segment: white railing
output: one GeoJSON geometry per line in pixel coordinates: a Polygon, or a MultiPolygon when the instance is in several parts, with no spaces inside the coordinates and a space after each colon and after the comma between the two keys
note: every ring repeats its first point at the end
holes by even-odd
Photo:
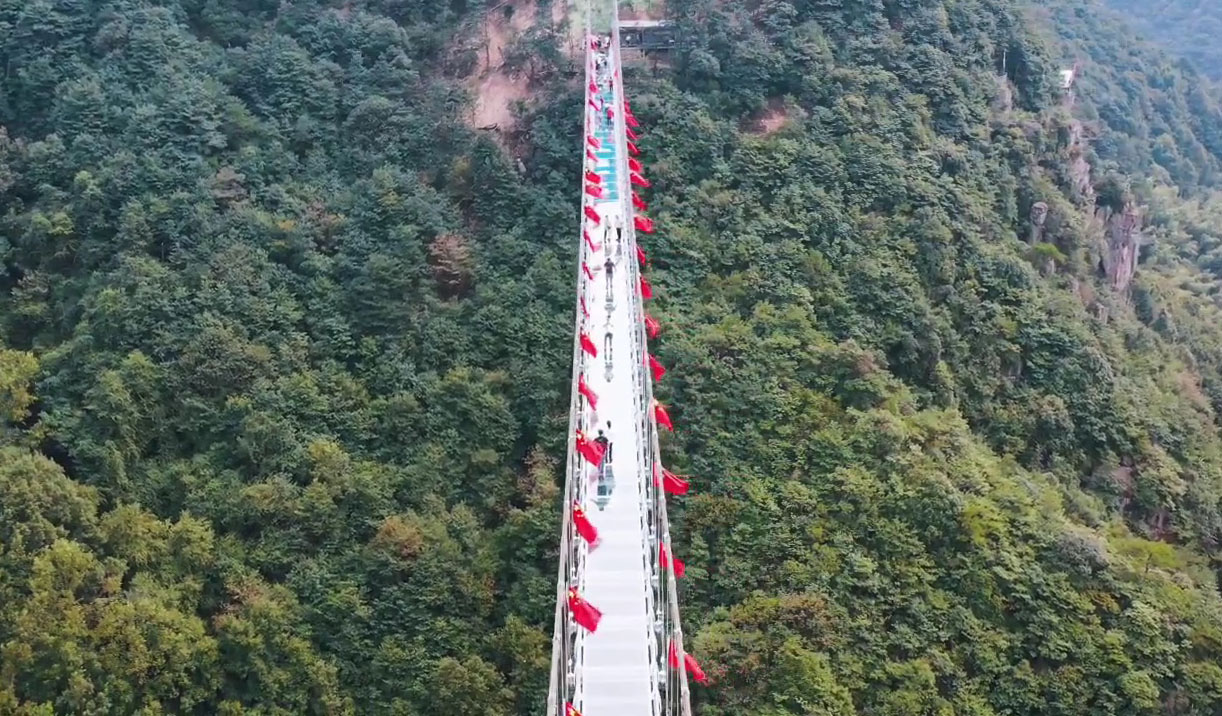
{"type": "MultiPolygon", "coordinates": [[[[548,716],[561,716],[566,702],[577,700],[581,689],[580,671],[584,634],[570,619],[567,594],[570,585],[581,591],[587,546],[575,533],[572,508],[575,502],[584,505],[586,482],[583,478],[582,456],[576,452],[574,436],[579,428],[584,430],[582,405],[584,401],[578,390],[578,382],[585,368],[586,356],[579,343],[583,324],[582,302],[586,285],[582,275],[582,265],[588,255],[588,249],[582,235],[586,220],[583,215],[579,218],[577,235],[578,255],[575,272],[578,295],[575,307],[570,395],[570,418],[566,435],[567,447],[558,569],[551,669],[547,710],[548,716]]],[[[586,203],[584,190],[585,144],[590,128],[588,105],[583,103],[582,170],[577,186],[583,212],[586,203]]],[[[583,55],[584,83],[586,103],[590,100],[591,61],[589,45],[590,19],[587,12],[583,55]]]]}
{"type": "MultiPolygon", "coordinates": [[[[619,199],[624,225],[628,295],[633,341],[631,361],[636,409],[635,429],[638,435],[637,469],[642,521],[641,528],[646,547],[641,554],[647,582],[643,585],[647,611],[650,616],[651,633],[646,635],[650,664],[665,666],[666,646],[659,643],[659,635],[665,635],[664,599],[658,599],[665,593],[659,590],[661,574],[658,535],[656,526],[658,491],[653,482],[653,462],[657,452],[657,440],[650,411],[651,379],[646,370],[643,325],[644,306],[639,292],[640,268],[636,253],[633,220],[632,189],[626,142],[626,125],[617,13],[612,19],[610,56],[612,60],[614,124],[619,199]]],[[[655,667],[650,669],[651,704],[654,716],[662,716],[667,713],[663,703],[667,671],[655,667]]]]}
{"type": "Polygon", "coordinates": [[[642,488],[649,549],[645,555],[647,574],[651,575],[651,597],[650,612],[654,617],[655,632],[650,644],[650,655],[657,666],[654,671],[655,712],[669,716],[691,716],[690,695],[687,674],[682,662],[684,651],[676,580],[672,569],[660,569],[661,545],[668,545],[673,560],[665,493],[655,481],[655,467],[660,468],[661,460],[656,419],[653,410],[653,380],[647,364],[648,340],[644,323],[643,300],[638,290],[641,274],[636,252],[636,239],[627,145],[623,70],[621,62],[618,13],[612,20],[612,50],[618,74],[614,86],[618,172],[625,223],[626,249],[629,255],[629,293],[634,318],[633,367],[638,409],[638,431],[644,436],[638,456],[638,469],[642,470],[642,488]],[[668,665],[669,647],[672,640],[680,660],[677,670],[668,665]]]}

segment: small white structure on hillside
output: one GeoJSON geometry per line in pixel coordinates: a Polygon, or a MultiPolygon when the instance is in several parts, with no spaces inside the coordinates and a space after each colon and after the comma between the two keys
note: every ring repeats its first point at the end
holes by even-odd
{"type": "Polygon", "coordinates": [[[1072,89],[1077,73],[1077,67],[1075,66],[1074,68],[1061,70],[1061,89],[1067,91],[1072,89]]]}

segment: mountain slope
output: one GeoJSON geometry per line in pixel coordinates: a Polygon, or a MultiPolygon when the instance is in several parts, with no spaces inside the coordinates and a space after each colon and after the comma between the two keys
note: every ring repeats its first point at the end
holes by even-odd
{"type": "MultiPolygon", "coordinates": [[[[498,141],[468,126],[482,10],[464,3],[0,1],[0,50],[7,72],[0,102],[0,705],[4,713],[212,713],[537,714],[546,685],[571,324],[579,95],[548,27],[514,37],[504,55],[530,70],[531,102],[498,141]]],[[[696,489],[673,507],[687,632],[714,685],[695,689],[705,716],[809,714],[1211,714],[1222,708],[1222,607],[1216,576],[1222,489],[1222,339],[1218,334],[1220,122],[1216,91],[1080,1],[883,0],[746,3],[674,0],[670,7],[689,46],[664,63],[629,68],[624,78],[640,120],[658,234],[647,244],[664,332],[656,352],[670,370],[659,388],[680,429],[663,447],[696,489]],[[1083,61],[1072,107],[1059,91],[1059,68],[1083,61]]]]}
{"type": "Polygon", "coordinates": [[[1219,117],[1186,94],[1193,84],[1148,49],[1110,75],[1081,80],[1078,109],[1066,110],[1055,87],[1055,70],[1074,55],[1058,45],[1093,32],[1086,56],[1099,64],[1129,51],[1122,28],[1080,22],[1065,8],[1058,37],[1047,13],[1007,3],[858,3],[850,9],[771,3],[741,9],[694,1],[675,9],[696,46],[679,60],[677,89],[662,81],[635,103],[648,118],[663,232],[653,253],[677,337],[663,344],[676,376],[671,399],[690,428],[672,448],[708,486],[679,516],[685,548],[704,570],[689,586],[687,613],[699,621],[695,649],[719,666],[720,687],[705,693],[707,713],[834,713],[1164,713],[1207,713],[1216,706],[1219,599],[1211,562],[1218,538],[1219,450],[1214,405],[1203,397],[1197,365],[1179,344],[1137,321],[1124,297],[1134,276],[1110,260],[1118,239],[1111,220],[1141,206],[1131,187],[1147,176],[1211,187],[1220,155],[1208,143],[1219,117]],[[785,127],[759,137],[754,117],[785,106],[785,127]],[[1160,167],[1158,133],[1193,161],[1160,167]],[[1132,73],[1157,69],[1148,86],[1132,73]]]}
{"type": "Polygon", "coordinates": [[[1222,34],[1222,7],[1205,0],[1159,0],[1155,2],[1143,2],[1139,0],[1107,0],[1107,5],[1119,13],[1145,36],[1165,49],[1168,53],[1187,59],[1200,71],[1216,79],[1222,78],[1222,53],[1219,49],[1218,39],[1222,34]]]}

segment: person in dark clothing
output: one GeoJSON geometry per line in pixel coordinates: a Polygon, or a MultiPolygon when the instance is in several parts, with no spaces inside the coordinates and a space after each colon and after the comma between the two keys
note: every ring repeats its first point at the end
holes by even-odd
{"type": "Polygon", "coordinates": [[[598,430],[598,435],[595,439],[595,442],[599,443],[603,450],[603,457],[602,464],[605,465],[605,463],[609,461],[610,457],[610,442],[602,430],[598,430]]]}
{"type": "MultiPolygon", "coordinates": [[[[595,501],[600,510],[604,509],[611,497],[614,487],[614,476],[611,461],[612,446],[610,441],[601,429],[594,441],[598,443],[603,447],[603,456],[599,468],[595,501]]],[[[607,426],[610,430],[610,421],[607,426]]]]}

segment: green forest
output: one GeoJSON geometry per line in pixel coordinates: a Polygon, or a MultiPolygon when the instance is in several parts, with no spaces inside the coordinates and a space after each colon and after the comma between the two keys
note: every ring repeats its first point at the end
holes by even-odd
{"type": "Polygon", "coordinates": [[[1119,13],[1145,37],[1163,47],[1170,53],[1188,60],[1199,70],[1217,80],[1222,78],[1222,6],[1206,0],[1105,0],[1107,5],[1119,13]]]}
{"type": "MultiPolygon", "coordinates": [[[[0,714],[348,714],[534,716],[546,697],[567,432],[581,157],[581,58],[572,56],[563,7],[446,0],[0,0],[0,648],[0,714]],[[537,22],[511,33],[501,56],[528,88],[499,128],[473,122],[489,24],[532,14],[537,22]]],[[[668,465],[693,477],[693,494],[673,503],[674,549],[688,564],[680,595],[688,645],[712,680],[692,691],[702,716],[1212,716],[1222,711],[1222,95],[1199,70],[1149,45],[1095,0],[670,0],[682,48],[625,67],[659,232],[648,243],[667,375],[659,394],[682,429],[662,442],[668,465]],[[1074,86],[1062,90],[1060,70],[1078,64],[1074,86]]]]}

